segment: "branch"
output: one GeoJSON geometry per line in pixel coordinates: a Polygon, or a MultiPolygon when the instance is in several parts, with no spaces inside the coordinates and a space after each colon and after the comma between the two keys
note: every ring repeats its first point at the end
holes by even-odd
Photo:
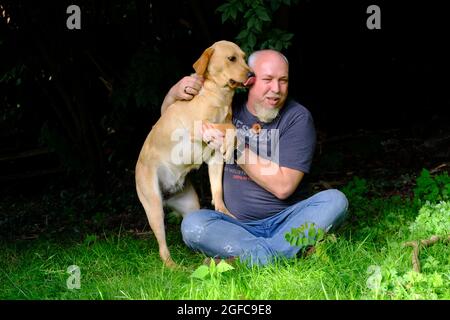
{"type": "Polygon", "coordinates": [[[445,240],[445,238],[445,237],[434,235],[432,236],[428,239],[426,239],[411,241],[403,243],[403,246],[409,246],[413,247],[412,258],[412,260],[413,270],[419,273],[420,273],[420,269],[419,250],[419,246],[423,246],[424,247],[429,246],[441,240],[444,240],[450,241],[450,233],[445,240]]]}

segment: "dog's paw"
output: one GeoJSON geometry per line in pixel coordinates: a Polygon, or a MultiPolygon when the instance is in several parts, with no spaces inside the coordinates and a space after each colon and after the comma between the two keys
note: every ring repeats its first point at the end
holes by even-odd
{"type": "Polygon", "coordinates": [[[227,208],[226,209],[225,205],[218,205],[220,206],[215,206],[215,210],[223,213],[226,215],[227,215],[233,218],[237,218],[232,214],[231,214],[227,208]]]}

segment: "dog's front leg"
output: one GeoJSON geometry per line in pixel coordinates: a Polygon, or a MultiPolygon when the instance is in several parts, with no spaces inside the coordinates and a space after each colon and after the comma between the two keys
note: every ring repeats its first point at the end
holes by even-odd
{"type": "Polygon", "coordinates": [[[208,163],[208,170],[211,188],[212,199],[212,203],[215,207],[215,210],[223,213],[235,218],[228,210],[225,205],[223,199],[223,188],[222,184],[223,168],[223,162],[222,157],[223,156],[219,155],[212,158],[208,163]]]}

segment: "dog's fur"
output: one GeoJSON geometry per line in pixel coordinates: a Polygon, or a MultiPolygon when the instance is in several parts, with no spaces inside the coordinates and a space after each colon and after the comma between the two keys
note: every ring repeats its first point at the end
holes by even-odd
{"type": "MultiPolygon", "coordinates": [[[[150,226],[154,233],[159,245],[159,254],[165,265],[169,267],[177,267],[172,259],[166,242],[163,205],[169,206],[184,216],[193,211],[199,209],[198,197],[192,185],[188,182],[184,185],[185,177],[190,170],[199,168],[200,164],[176,164],[173,160],[174,154],[173,149],[181,142],[172,140],[172,134],[178,129],[184,129],[190,135],[189,144],[190,150],[201,150],[208,147],[203,143],[200,130],[201,126],[194,126],[194,122],[205,122],[217,124],[218,129],[223,130],[234,127],[231,123],[231,103],[235,88],[247,81],[247,75],[250,70],[245,61],[245,54],[235,43],[220,40],[204,51],[202,55],[193,66],[197,74],[202,75],[205,80],[203,86],[198,95],[189,101],[178,101],[168,107],[166,111],[153,127],[144,143],[137,162],[135,173],[137,194],[146,212],[150,226]]],[[[212,200],[216,210],[231,215],[224,205],[222,189],[223,160],[219,163],[207,160],[212,194],[212,200]]],[[[228,139],[228,143],[223,144],[221,150],[228,158],[232,152],[232,142],[228,139]]]]}

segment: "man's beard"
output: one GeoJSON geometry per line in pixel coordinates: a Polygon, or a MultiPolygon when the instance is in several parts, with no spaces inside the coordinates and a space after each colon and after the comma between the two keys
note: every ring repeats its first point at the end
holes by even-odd
{"type": "Polygon", "coordinates": [[[269,123],[270,122],[277,117],[280,110],[280,108],[279,107],[273,108],[268,108],[261,105],[259,103],[255,103],[255,105],[256,117],[261,121],[265,123],[269,123]]]}

